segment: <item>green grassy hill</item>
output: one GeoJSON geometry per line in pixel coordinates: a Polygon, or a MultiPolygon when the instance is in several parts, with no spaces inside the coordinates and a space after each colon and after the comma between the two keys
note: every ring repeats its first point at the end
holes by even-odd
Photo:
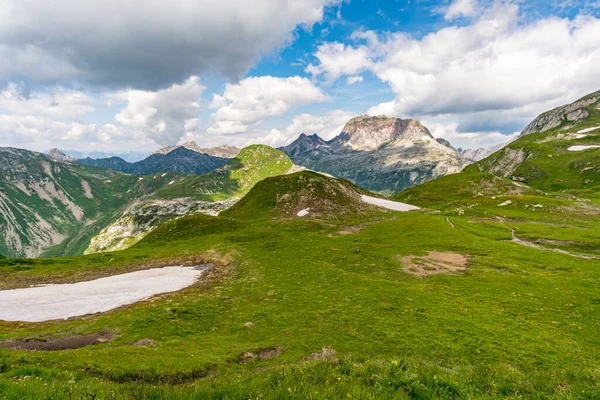
{"type": "Polygon", "coordinates": [[[258,182],[268,177],[285,174],[293,167],[293,163],[283,152],[264,145],[252,145],[242,149],[237,156],[218,169],[207,174],[198,176],[191,175],[180,178],[171,185],[160,190],[155,194],[155,198],[168,199],[190,197],[210,201],[221,200],[243,196],[258,182]]]}
{"type": "MultiPolygon", "coordinates": [[[[239,207],[253,219],[193,215],[164,224],[133,247],[120,252],[54,259],[0,260],[0,290],[46,283],[86,280],[141,268],[208,262],[216,265],[205,283],[99,315],[35,324],[0,322],[0,343],[8,339],[48,340],[97,332],[112,333],[110,342],[72,350],[32,352],[0,348],[0,392],[4,398],[132,398],[402,398],[596,398],[600,393],[597,371],[600,356],[597,351],[600,295],[598,260],[600,249],[599,203],[550,198],[561,203],[555,208],[528,208],[517,202],[500,207],[497,203],[485,203],[459,192],[451,201],[469,203],[472,211],[459,214],[454,209],[400,213],[340,215],[333,219],[273,218],[268,204],[253,200],[239,207]],[[464,256],[468,262],[462,271],[426,275],[444,263],[429,261],[438,253],[464,256]],[[408,259],[425,264],[425,275],[415,275],[407,266],[408,259]]],[[[488,199],[515,184],[482,174],[454,183],[443,177],[442,188],[470,186],[470,182],[492,184],[488,199]]],[[[292,174],[281,187],[303,191],[300,177],[313,178],[312,173],[292,174]]],[[[265,183],[256,187],[270,203],[279,190],[265,183]]],[[[538,195],[536,190],[528,189],[511,197],[538,195]]]]}
{"type": "Polygon", "coordinates": [[[587,149],[580,151],[572,151],[579,146],[600,146],[600,118],[600,92],[596,92],[581,99],[571,105],[544,113],[534,121],[521,137],[487,158],[466,168],[465,172],[481,171],[508,178],[547,192],[568,192],[577,195],[596,197],[600,189],[600,181],[597,176],[600,172],[600,147],[587,149]],[[567,119],[570,111],[579,117],[576,121],[567,119]]]}
{"type": "Polygon", "coordinates": [[[273,177],[265,179],[255,185],[248,194],[231,208],[223,212],[224,217],[248,219],[271,217],[298,217],[298,213],[303,211],[307,214],[299,217],[313,218],[325,218],[340,217],[344,215],[354,215],[375,210],[372,206],[361,201],[360,194],[371,194],[346,180],[333,178],[311,171],[301,171],[293,174],[273,177]]]}
{"type": "MultiPolygon", "coordinates": [[[[91,253],[121,250],[133,245],[162,223],[193,213],[207,213],[213,215],[229,207],[245,194],[258,182],[265,178],[288,173],[294,165],[284,153],[264,145],[254,145],[242,149],[237,156],[222,167],[205,175],[188,175],[175,177],[167,183],[153,188],[151,196],[145,196],[129,205],[121,214],[98,234],[92,238],[90,245],[85,250],[86,254],[91,253]]],[[[153,183],[156,177],[165,175],[164,173],[141,179],[139,185],[147,185],[153,183]]]]}

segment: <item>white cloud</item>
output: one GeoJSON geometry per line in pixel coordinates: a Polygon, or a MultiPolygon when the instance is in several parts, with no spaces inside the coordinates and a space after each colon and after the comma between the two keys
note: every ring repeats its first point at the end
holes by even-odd
{"type": "Polygon", "coordinates": [[[518,131],[509,135],[498,132],[493,132],[487,131],[462,133],[457,131],[458,123],[443,123],[426,120],[420,122],[422,122],[430,131],[434,137],[447,139],[455,148],[486,148],[493,145],[507,143],[515,138],[519,135],[518,131]]]}
{"type": "MultiPolygon", "coordinates": [[[[555,106],[569,102],[600,87],[600,18],[580,16],[573,19],[545,18],[533,22],[519,17],[519,8],[509,2],[499,2],[465,26],[451,26],[417,39],[403,32],[379,34],[372,32],[358,32],[352,37],[356,40],[365,40],[368,50],[358,43],[353,49],[369,55],[369,59],[362,63],[381,80],[387,83],[396,95],[394,100],[372,108],[369,113],[424,118],[443,115],[456,121],[458,133],[470,130],[477,125],[478,132],[497,131],[508,134],[521,129],[539,113],[555,106]],[[491,120],[491,126],[486,127],[485,120],[491,120]]],[[[313,68],[327,80],[331,76],[354,75],[354,70],[343,71],[326,61],[313,68]]],[[[341,60],[351,49],[334,45],[341,60]]],[[[320,54],[318,50],[315,56],[320,61],[320,54]]],[[[333,48],[324,44],[322,48],[333,48]]],[[[329,54],[333,60],[336,54],[329,54]]]]}
{"type": "Polygon", "coordinates": [[[43,92],[33,92],[26,96],[24,95],[20,86],[14,83],[10,83],[4,90],[0,91],[0,108],[13,113],[22,115],[29,114],[42,115],[57,118],[63,118],[74,119],[79,117],[94,110],[92,104],[96,101],[83,92],[58,88],[43,92]]]}
{"type": "Polygon", "coordinates": [[[461,17],[472,17],[477,15],[478,11],[477,0],[454,0],[447,10],[444,16],[445,20],[451,21],[461,17]]]}
{"type": "Polygon", "coordinates": [[[347,84],[350,85],[354,84],[355,83],[363,82],[363,77],[361,76],[348,76],[347,79],[347,84]]]}
{"type": "Polygon", "coordinates": [[[309,114],[301,114],[294,117],[291,124],[285,130],[285,136],[288,141],[292,141],[301,133],[309,134],[316,133],[326,141],[336,136],[341,132],[344,125],[352,118],[356,116],[355,113],[342,110],[333,110],[323,116],[316,116],[309,114]]]}
{"type": "Polygon", "coordinates": [[[237,83],[227,85],[222,95],[215,95],[211,104],[211,108],[219,108],[213,115],[213,124],[207,131],[211,134],[229,134],[246,132],[250,126],[261,123],[265,118],[282,115],[296,106],[316,102],[322,102],[327,100],[327,96],[308,79],[296,76],[285,78],[280,78],[268,76],[246,78],[237,83]]]}
{"type": "Polygon", "coordinates": [[[31,149],[44,152],[53,147],[61,147],[65,149],[80,147],[82,143],[86,143],[86,150],[93,149],[97,151],[129,148],[138,151],[148,151],[155,148],[156,144],[139,131],[110,124],[99,125],[74,122],[59,122],[43,116],[17,115],[0,115],[0,142],[4,145],[31,149]]]}
{"type": "Polygon", "coordinates": [[[50,3],[43,0],[3,0],[0,17],[0,81],[25,79],[37,82],[55,82],[64,83],[65,79],[110,86],[123,85],[139,88],[158,89],[182,81],[191,75],[217,73],[228,77],[237,78],[244,74],[262,54],[267,54],[286,45],[294,39],[293,32],[299,25],[308,29],[323,18],[324,8],[341,0],[298,0],[290,1],[268,0],[129,0],[55,0],[50,3]]]}
{"type": "Polygon", "coordinates": [[[317,51],[314,55],[318,61],[318,65],[309,64],[304,71],[314,76],[325,74],[325,80],[332,82],[344,75],[353,75],[361,72],[368,68],[371,64],[369,49],[365,46],[358,46],[356,47],[348,46],[342,43],[335,42],[333,43],[326,43],[318,47],[317,51]]]}
{"type": "Polygon", "coordinates": [[[107,94],[106,96],[113,101],[120,102],[126,102],[126,106],[115,116],[115,121],[124,126],[140,130],[159,144],[164,145],[175,144],[186,133],[187,129],[195,129],[198,125],[198,115],[201,110],[200,97],[205,89],[198,77],[191,77],[181,84],[174,84],[169,88],[157,91],[130,90],[107,94]]]}

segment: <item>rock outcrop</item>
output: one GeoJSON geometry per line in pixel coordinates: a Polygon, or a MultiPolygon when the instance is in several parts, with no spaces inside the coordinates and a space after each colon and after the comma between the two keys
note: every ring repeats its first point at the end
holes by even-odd
{"type": "Polygon", "coordinates": [[[567,129],[576,123],[589,117],[589,112],[586,108],[591,106],[600,101],[600,90],[582,98],[573,103],[555,108],[542,114],[535,119],[522,131],[521,136],[528,135],[532,133],[539,133],[548,131],[564,125],[567,129]]]}

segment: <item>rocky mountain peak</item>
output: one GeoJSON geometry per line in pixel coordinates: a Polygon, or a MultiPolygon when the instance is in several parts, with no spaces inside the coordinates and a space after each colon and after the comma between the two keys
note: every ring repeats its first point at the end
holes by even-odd
{"type": "Polygon", "coordinates": [[[234,146],[226,145],[222,145],[210,148],[203,148],[198,145],[195,141],[189,141],[179,145],[174,145],[165,147],[157,150],[149,155],[160,154],[165,155],[175,150],[180,148],[184,148],[198,153],[202,153],[210,155],[215,157],[228,158],[233,158],[239,153],[240,149],[234,146]]]}
{"type": "Polygon", "coordinates": [[[539,133],[548,131],[557,128],[564,124],[568,127],[572,126],[583,120],[587,119],[590,114],[588,108],[600,102],[600,90],[582,98],[570,104],[565,105],[546,112],[540,115],[535,119],[522,131],[521,136],[527,135],[533,133],[539,133]]]}
{"type": "Polygon", "coordinates": [[[393,144],[398,141],[409,142],[425,141],[430,142],[435,140],[428,130],[418,121],[414,119],[407,119],[391,118],[383,115],[377,116],[361,115],[350,120],[344,127],[341,134],[332,141],[331,146],[337,149],[342,148],[349,150],[371,151],[377,149],[386,144],[393,144]]]}
{"type": "Polygon", "coordinates": [[[56,160],[62,161],[73,162],[79,159],[77,157],[73,157],[66,154],[61,150],[57,148],[52,148],[54,149],[49,150],[47,154],[50,157],[56,160]]]}

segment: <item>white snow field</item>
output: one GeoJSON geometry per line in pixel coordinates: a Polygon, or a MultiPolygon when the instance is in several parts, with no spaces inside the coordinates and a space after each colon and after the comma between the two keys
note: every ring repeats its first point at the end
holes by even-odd
{"type": "Polygon", "coordinates": [[[0,320],[9,321],[16,321],[37,322],[62,319],[104,312],[143,300],[159,294],[177,291],[194,284],[201,275],[207,270],[206,266],[193,267],[181,266],[169,266],[167,267],[144,270],[81,282],[70,284],[62,284],[39,286],[35,287],[0,291],[0,320]]]}
{"type": "Polygon", "coordinates": [[[586,146],[582,145],[574,145],[576,146],[572,146],[567,149],[569,151],[582,151],[590,149],[599,148],[600,148],[600,145],[588,145],[586,146]]]}
{"type": "Polygon", "coordinates": [[[415,206],[399,202],[392,201],[373,197],[364,195],[361,196],[362,201],[367,203],[388,209],[396,211],[401,211],[405,212],[408,211],[417,210],[421,208],[415,206]]]}

